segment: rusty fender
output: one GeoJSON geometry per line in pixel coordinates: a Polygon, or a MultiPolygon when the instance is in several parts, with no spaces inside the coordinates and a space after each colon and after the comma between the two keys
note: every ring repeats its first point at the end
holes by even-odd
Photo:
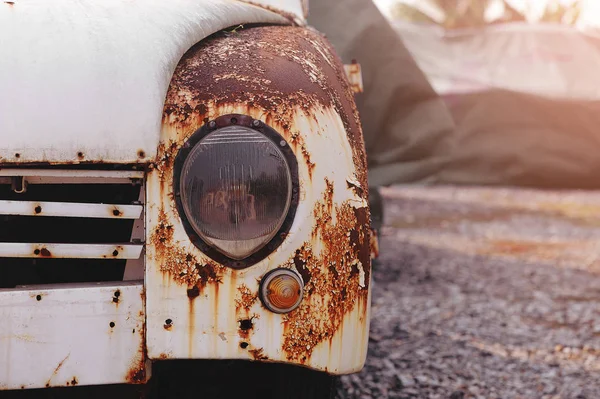
{"type": "Polygon", "coordinates": [[[149,358],[156,359],[196,358],[222,358],[294,363],[335,374],[351,373],[362,369],[367,351],[370,304],[370,237],[366,164],[362,133],[350,86],[341,63],[323,37],[312,30],[293,26],[263,26],[217,34],[201,42],[187,52],[177,67],[166,98],[158,157],[148,175],[147,190],[147,341],[149,358]],[[244,270],[233,270],[214,261],[193,245],[185,232],[173,198],[173,162],[185,140],[205,123],[226,114],[244,114],[260,120],[276,130],[289,142],[299,162],[300,199],[293,225],[282,244],[267,258],[244,270]],[[299,308],[286,315],[270,313],[258,298],[258,283],[264,274],[277,267],[296,269],[305,281],[305,296],[299,308]]]}

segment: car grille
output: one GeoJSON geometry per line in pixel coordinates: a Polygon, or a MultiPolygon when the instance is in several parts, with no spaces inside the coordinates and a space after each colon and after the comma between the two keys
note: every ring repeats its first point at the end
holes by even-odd
{"type": "Polygon", "coordinates": [[[0,174],[0,288],[13,288],[26,285],[118,281],[143,277],[143,234],[144,206],[143,171],[70,170],[53,169],[47,170],[1,169],[0,174]]]}

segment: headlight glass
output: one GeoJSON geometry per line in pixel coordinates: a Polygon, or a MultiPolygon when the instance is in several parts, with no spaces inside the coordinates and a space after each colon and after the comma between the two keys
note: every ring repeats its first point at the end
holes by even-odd
{"type": "Polygon", "coordinates": [[[204,242],[228,257],[237,260],[245,259],[266,245],[278,232],[287,216],[292,197],[292,177],[288,163],[278,144],[257,130],[245,126],[231,125],[214,130],[202,138],[189,152],[181,170],[179,191],[184,212],[192,228],[204,242]]]}

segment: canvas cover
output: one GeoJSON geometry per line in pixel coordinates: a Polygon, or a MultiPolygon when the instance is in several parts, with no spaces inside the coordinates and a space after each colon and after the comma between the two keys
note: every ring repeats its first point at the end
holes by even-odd
{"type": "Polygon", "coordinates": [[[600,146],[600,75],[596,71],[600,62],[600,41],[594,20],[582,11],[567,24],[540,23],[541,17],[535,20],[535,12],[504,15],[499,19],[448,30],[446,19],[427,21],[402,18],[390,23],[371,2],[348,0],[333,5],[324,0],[313,0],[311,4],[312,23],[326,32],[346,61],[356,57],[363,67],[365,93],[357,99],[365,131],[370,170],[370,183],[374,185],[412,182],[511,185],[566,188],[600,188],[596,172],[600,167],[600,157],[595,156],[600,146]],[[337,18],[350,18],[357,15],[351,28],[331,22],[337,18]]]}

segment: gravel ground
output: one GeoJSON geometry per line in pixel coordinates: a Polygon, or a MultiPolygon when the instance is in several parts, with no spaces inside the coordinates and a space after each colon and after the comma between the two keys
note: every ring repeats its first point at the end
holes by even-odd
{"type": "Polygon", "coordinates": [[[494,398],[600,399],[600,192],[556,192],[525,190],[439,187],[434,188],[397,187],[384,190],[386,216],[380,239],[382,253],[374,269],[371,335],[367,364],[362,373],[341,378],[338,398],[423,398],[428,399],[494,398]]]}

